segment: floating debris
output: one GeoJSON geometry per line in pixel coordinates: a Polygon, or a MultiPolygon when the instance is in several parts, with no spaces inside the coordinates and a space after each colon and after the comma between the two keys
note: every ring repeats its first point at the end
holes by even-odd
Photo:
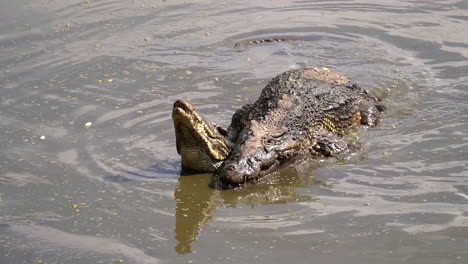
{"type": "Polygon", "coordinates": [[[81,211],[78,209],[78,205],[76,204],[72,204],[70,207],[72,208],[74,213],[78,213],[81,211]]]}
{"type": "Polygon", "coordinates": [[[86,124],[85,122],[85,127],[88,128],[92,126],[92,122],[87,122],[86,124]]]}
{"type": "Polygon", "coordinates": [[[46,138],[43,134],[41,137],[40,135],[40,139],[43,140],[46,138]]]}
{"type": "Polygon", "coordinates": [[[189,70],[187,70],[186,73],[187,75],[191,75],[193,73],[189,70]]]}

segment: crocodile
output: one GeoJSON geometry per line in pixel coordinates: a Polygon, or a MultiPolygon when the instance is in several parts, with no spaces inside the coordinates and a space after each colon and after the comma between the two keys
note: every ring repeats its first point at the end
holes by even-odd
{"type": "Polygon", "coordinates": [[[227,129],[203,118],[187,100],[178,100],[174,103],[172,115],[175,128],[177,150],[181,157],[182,166],[202,172],[214,172],[215,187],[225,188],[237,188],[255,182],[274,171],[286,161],[298,156],[333,157],[342,157],[352,149],[345,132],[352,128],[360,125],[371,127],[376,125],[380,113],[384,108],[379,99],[369,91],[350,81],[347,77],[324,68],[306,68],[292,69],[273,78],[261,92],[260,96],[255,102],[245,105],[234,113],[231,123],[227,129]]]}
{"type": "MultiPolygon", "coordinates": [[[[266,44],[278,43],[285,42],[289,43],[299,41],[303,42],[304,41],[316,41],[326,37],[325,36],[317,35],[308,35],[300,36],[289,35],[285,36],[280,36],[261,38],[247,39],[241,40],[238,42],[234,44],[234,48],[241,48],[253,46],[258,46],[266,44]]],[[[335,39],[332,37],[327,36],[326,38],[329,39],[335,39]]],[[[340,39],[340,41],[344,41],[342,40],[340,39]]]]}
{"type": "Polygon", "coordinates": [[[238,42],[233,46],[236,47],[236,48],[244,46],[256,45],[270,43],[284,42],[284,41],[296,39],[291,37],[287,38],[283,37],[279,37],[277,38],[267,38],[261,39],[247,40],[238,42]]]}

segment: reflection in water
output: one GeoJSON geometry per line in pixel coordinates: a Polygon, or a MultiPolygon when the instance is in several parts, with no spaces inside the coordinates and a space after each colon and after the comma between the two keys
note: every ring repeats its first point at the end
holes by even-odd
{"type": "MultiPolygon", "coordinates": [[[[290,166],[270,176],[265,181],[255,185],[236,190],[219,190],[210,188],[211,174],[197,174],[189,175],[183,172],[179,179],[179,185],[174,195],[177,203],[176,210],[176,214],[175,237],[179,244],[175,248],[178,253],[183,254],[192,252],[191,244],[196,241],[201,229],[213,220],[212,212],[219,206],[237,207],[238,204],[246,204],[250,206],[272,204],[283,204],[293,202],[316,202],[318,199],[309,195],[300,193],[298,188],[319,184],[325,187],[325,184],[318,180],[308,173],[298,170],[300,166],[295,167],[290,166]]],[[[306,166],[309,170],[312,166],[306,166]]]]}
{"type": "Polygon", "coordinates": [[[221,204],[219,190],[210,189],[208,186],[210,181],[210,174],[197,174],[199,175],[181,176],[179,179],[179,186],[175,193],[175,199],[177,203],[176,212],[176,223],[175,230],[176,238],[179,243],[176,247],[176,251],[181,254],[192,252],[191,243],[196,240],[201,228],[211,222],[213,218],[211,214],[214,209],[221,204]]]}

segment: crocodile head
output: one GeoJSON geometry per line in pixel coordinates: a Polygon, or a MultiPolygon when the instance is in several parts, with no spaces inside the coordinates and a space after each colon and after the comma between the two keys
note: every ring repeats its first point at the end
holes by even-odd
{"type": "Polygon", "coordinates": [[[181,162],[183,166],[194,170],[206,172],[213,172],[219,168],[224,160],[227,158],[230,152],[230,147],[226,139],[226,130],[207,120],[197,113],[191,104],[184,100],[179,100],[174,103],[172,115],[175,131],[177,151],[181,158],[181,162]]]}
{"type": "Polygon", "coordinates": [[[300,141],[294,139],[287,133],[288,129],[284,127],[269,127],[252,120],[249,128],[241,131],[237,138],[235,146],[230,155],[216,172],[214,179],[216,181],[215,186],[219,188],[228,189],[239,187],[256,181],[272,171],[285,160],[299,153],[301,146],[300,141]]]}

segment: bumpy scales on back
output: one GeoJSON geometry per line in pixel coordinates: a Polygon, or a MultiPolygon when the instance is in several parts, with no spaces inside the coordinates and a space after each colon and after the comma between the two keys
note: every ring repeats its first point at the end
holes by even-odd
{"type": "Polygon", "coordinates": [[[272,171],[284,161],[299,155],[310,155],[328,157],[342,154],[349,150],[348,144],[342,137],[344,129],[360,124],[370,126],[375,126],[379,113],[377,99],[366,91],[340,74],[316,68],[293,69],[281,74],[271,80],[263,90],[256,102],[244,106],[234,114],[231,124],[227,130],[205,120],[185,101],[178,100],[174,105],[173,116],[176,131],[177,149],[182,158],[182,165],[197,170],[215,172],[217,180],[226,188],[234,188],[246,183],[253,182],[272,171]],[[183,113],[186,117],[181,119],[183,113]]]}

